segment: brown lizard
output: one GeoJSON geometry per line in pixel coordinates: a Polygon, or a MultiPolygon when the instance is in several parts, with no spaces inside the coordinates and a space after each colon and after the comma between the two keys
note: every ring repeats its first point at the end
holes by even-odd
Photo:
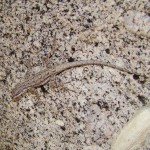
{"type": "Polygon", "coordinates": [[[53,77],[66,70],[71,68],[76,67],[90,65],[96,65],[105,66],[109,67],[114,68],[120,71],[126,72],[130,74],[135,74],[141,76],[145,76],[142,74],[140,74],[129,71],[120,67],[116,67],[115,65],[110,64],[95,60],[87,60],[83,61],[78,61],[69,63],[65,63],[61,65],[59,65],[53,68],[46,68],[46,69],[39,72],[36,75],[32,76],[31,76],[23,82],[16,85],[12,91],[12,97],[13,99],[19,96],[26,91],[30,89],[32,89],[40,86],[45,84],[50,81],[51,81],[52,77],[53,77]]]}

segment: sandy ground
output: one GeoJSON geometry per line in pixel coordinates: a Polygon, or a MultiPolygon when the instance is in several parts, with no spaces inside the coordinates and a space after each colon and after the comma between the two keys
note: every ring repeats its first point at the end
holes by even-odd
{"type": "MultiPolygon", "coordinates": [[[[35,74],[45,68],[42,62],[42,58],[50,52],[54,46],[53,40],[56,33],[56,50],[49,61],[49,66],[58,65],[67,62],[92,59],[101,61],[101,60],[132,71],[150,76],[150,33],[149,14],[150,6],[148,0],[127,0],[123,1],[103,0],[82,0],[70,0],[66,1],[62,0],[54,1],[44,0],[35,2],[24,0],[14,0],[10,1],[3,1],[0,5],[1,24],[0,25],[1,30],[0,47],[0,150],[34,150],[109,150],[114,139],[122,128],[139,108],[150,105],[150,82],[149,78],[139,76],[122,72],[108,67],[90,66],[74,68],[66,71],[57,76],[57,82],[63,82],[63,87],[54,88],[47,84],[36,89],[40,97],[28,92],[23,95],[18,102],[13,102],[11,96],[11,91],[14,86],[24,80],[27,70],[25,63],[29,59],[33,61],[34,65],[33,70],[35,74]]],[[[139,150],[147,150],[150,148],[150,141],[146,140],[139,150]]],[[[29,76],[33,76],[32,72],[29,76]]]]}

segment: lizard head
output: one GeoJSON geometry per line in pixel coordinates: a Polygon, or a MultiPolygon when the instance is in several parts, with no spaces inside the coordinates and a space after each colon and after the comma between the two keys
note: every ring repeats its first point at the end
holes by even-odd
{"type": "Polygon", "coordinates": [[[18,97],[24,92],[25,88],[23,85],[24,84],[19,83],[21,84],[18,84],[13,88],[11,93],[12,99],[14,99],[18,97]]]}

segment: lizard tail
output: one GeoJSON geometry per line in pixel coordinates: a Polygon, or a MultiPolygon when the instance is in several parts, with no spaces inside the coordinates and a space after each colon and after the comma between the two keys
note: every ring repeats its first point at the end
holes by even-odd
{"type": "Polygon", "coordinates": [[[147,76],[143,73],[137,73],[133,71],[130,71],[126,69],[119,66],[116,66],[112,64],[109,64],[105,62],[94,60],[84,60],[82,61],[78,61],[69,63],[65,63],[61,65],[56,67],[56,70],[57,74],[58,74],[64,71],[65,70],[76,67],[91,65],[95,65],[104,66],[110,67],[118,70],[121,71],[131,74],[135,74],[139,76],[143,76],[145,77],[147,76]]]}

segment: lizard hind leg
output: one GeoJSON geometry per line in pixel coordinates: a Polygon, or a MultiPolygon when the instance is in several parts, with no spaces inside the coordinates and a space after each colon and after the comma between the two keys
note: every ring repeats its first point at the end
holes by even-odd
{"type": "Polygon", "coordinates": [[[65,84],[70,83],[70,81],[65,83],[64,83],[58,78],[54,77],[49,83],[49,86],[53,89],[57,89],[61,90],[59,89],[66,91],[70,92],[68,91],[76,92],[64,86],[65,84]]]}
{"type": "Polygon", "coordinates": [[[43,58],[42,56],[42,66],[48,68],[53,68],[53,63],[50,61],[48,56],[44,56],[43,58]]]}
{"type": "Polygon", "coordinates": [[[53,65],[52,64],[50,61],[50,59],[54,53],[58,48],[56,38],[56,32],[54,35],[53,41],[51,47],[51,51],[46,55],[48,56],[43,57],[42,60],[43,66],[46,66],[48,68],[52,68],[53,65]]]}
{"type": "Polygon", "coordinates": [[[40,97],[36,89],[34,88],[30,88],[26,90],[28,91],[26,92],[28,92],[36,96],[38,100],[39,98],[40,100],[40,97]]]}
{"type": "Polygon", "coordinates": [[[24,65],[27,67],[27,71],[25,75],[25,79],[27,79],[32,75],[34,75],[32,71],[32,69],[34,65],[32,59],[28,59],[24,61],[24,65]]]}
{"type": "Polygon", "coordinates": [[[54,77],[50,80],[49,85],[50,87],[54,89],[61,88],[65,87],[64,86],[64,83],[58,78],[54,77]]]}

